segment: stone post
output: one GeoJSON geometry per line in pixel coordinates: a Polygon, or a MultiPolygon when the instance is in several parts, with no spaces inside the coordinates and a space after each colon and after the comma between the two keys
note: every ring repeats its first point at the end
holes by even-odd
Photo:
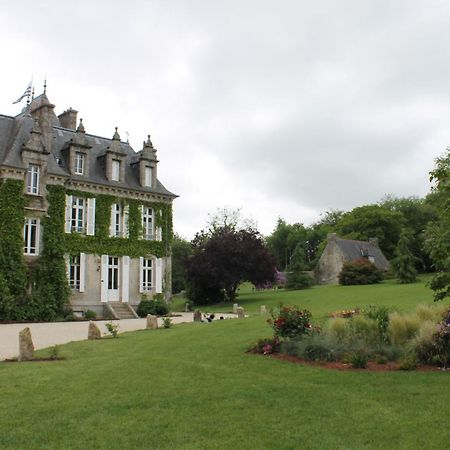
{"type": "Polygon", "coordinates": [[[149,314],[147,315],[146,328],[149,329],[157,329],[158,327],[157,317],[153,315],[149,314]]]}
{"type": "Polygon", "coordinates": [[[261,305],[260,307],[260,311],[261,315],[263,315],[267,314],[267,310],[265,305],[261,305]]]}
{"type": "Polygon", "coordinates": [[[97,325],[92,321],[89,321],[88,336],[88,340],[92,340],[101,339],[101,332],[97,325]]]}
{"type": "Polygon", "coordinates": [[[239,306],[236,302],[234,305],[233,303],[233,314],[237,314],[237,310],[239,306]]]}
{"type": "Polygon", "coordinates": [[[32,340],[30,328],[28,327],[19,332],[19,354],[18,361],[29,361],[34,359],[34,346],[32,340]]]}
{"type": "Polygon", "coordinates": [[[194,313],[193,318],[194,322],[201,322],[202,320],[202,314],[200,310],[195,310],[194,313]]]}
{"type": "Polygon", "coordinates": [[[245,311],[243,307],[238,307],[237,310],[237,314],[238,318],[245,318],[245,311]]]}

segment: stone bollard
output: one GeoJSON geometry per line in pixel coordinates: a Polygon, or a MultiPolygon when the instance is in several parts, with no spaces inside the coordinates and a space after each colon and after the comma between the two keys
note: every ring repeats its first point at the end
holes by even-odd
{"type": "Polygon", "coordinates": [[[149,329],[157,329],[158,327],[157,317],[153,315],[149,314],[147,316],[146,324],[146,328],[149,329]]]}
{"type": "Polygon", "coordinates": [[[233,303],[233,314],[237,314],[237,310],[239,306],[236,302],[234,305],[233,303]]]}
{"type": "Polygon", "coordinates": [[[200,310],[195,310],[194,313],[193,318],[194,322],[201,322],[202,320],[202,314],[200,310]]]}
{"type": "Polygon", "coordinates": [[[99,328],[93,321],[89,321],[88,336],[88,340],[92,340],[101,339],[101,332],[99,328]]]}
{"type": "Polygon", "coordinates": [[[245,318],[245,311],[243,307],[238,307],[237,310],[237,317],[240,318],[245,318]]]}
{"type": "Polygon", "coordinates": [[[18,361],[29,361],[34,359],[34,346],[32,340],[30,328],[28,327],[19,332],[19,354],[18,361]]]}
{"type": "Polygon", "coordinates": [[[187,302],[185,304],[185,312],[190,312],[191,308],[190,309],[190,304],[191,303],[187,302]]]}
{"type": "Polygon", "coordinates": [[[267,310],[265,305],[261,305],[260,308],[260,314],[263,315],[267,314],[267,310]]]}

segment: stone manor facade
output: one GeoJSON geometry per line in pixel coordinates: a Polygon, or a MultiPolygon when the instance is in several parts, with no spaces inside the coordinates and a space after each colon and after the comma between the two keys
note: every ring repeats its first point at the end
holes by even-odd
{"type": "Polygon", "coordinates": [[[23,253],[28,266],[32,267],[39,258],[43,248],[44,218],[50,214],[52,188],[57,187],[63,194],[64,204],[52,209],[63,215],[58,232],[65,234],[59,237],[64,246],[67,271],[67,282],[70,288],[70,305],[75,313],[82,315],[88,308],[100,315],[119,317],[126,311],[132,316],[143,295],[151,299],[156,294],[164,294],[167,299],[171,293],[171,269],[172,203],[176,196],[165,188],[157,178],[158,164],[156,153],[149,136],[140,151],[135,152],[128,143],[122,141],[116,128],[111,139],[86,133],[82,120],[77,120],[77,111],[70,108],[57,116],[45,92],[35,98],[15,117],[0,115],[0,182],[8,179],[23,180],[26,205],[24,213],[23,242],[23,253]]]}

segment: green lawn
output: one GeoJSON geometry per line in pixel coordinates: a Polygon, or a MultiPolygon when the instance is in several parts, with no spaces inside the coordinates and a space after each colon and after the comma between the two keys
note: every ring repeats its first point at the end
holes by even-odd
{"type": "MultiPolygon", "coordinates": [[[[127,448],[244,449],[442,449],[449,448],[450,372],[396,372],[390,373],[342,372],[282,362],[265,357],[245,354],[245,350],[255,339],[271,334],[264,317],[255,314],[248,319],[180,325],[168,330],[142,331],[124,334],[118,339],[73,343],[60,347],[66,361],[16,364],[0,363],[0,449],[123,449],[127,448]]],[[[316,288],[309,291],[246,293],[238,301],[251,312],[257,312],[261,303],[271,307],[281,300],[285,303],[296,303],[311,309],[317,318],[332,310],[377,302],[396,306],[403,310],[413,309],[417,303],[430,301],[431,295],[422,285],[402,286],[390,284],[352,288],[316,288]]]]}

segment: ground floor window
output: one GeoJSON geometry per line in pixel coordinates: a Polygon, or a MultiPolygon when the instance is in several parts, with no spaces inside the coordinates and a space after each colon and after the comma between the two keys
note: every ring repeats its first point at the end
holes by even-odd
{"type": "Polygon", "coordinates": [[[142,266],[141,268],[142,274],[141,278],[142,282],[141,291],[144,292],[148,292],[152,290],[152,278],[153,260],[149,258],[142,258],[142,266]]]}
{"type": "Polygon", "coordinates": [[[113,290],[117,290],[119,285],[119,258],[110,256],[108,258],[108,289],[113,290]]]}
{"type": "Polygon", "coordinates": [[[80,278],[81,272],[80,255],[75,255],[77,256],[70,256],[69,261],[69,285],[71,289],[79,290],[80,288],[80,278]]]}

